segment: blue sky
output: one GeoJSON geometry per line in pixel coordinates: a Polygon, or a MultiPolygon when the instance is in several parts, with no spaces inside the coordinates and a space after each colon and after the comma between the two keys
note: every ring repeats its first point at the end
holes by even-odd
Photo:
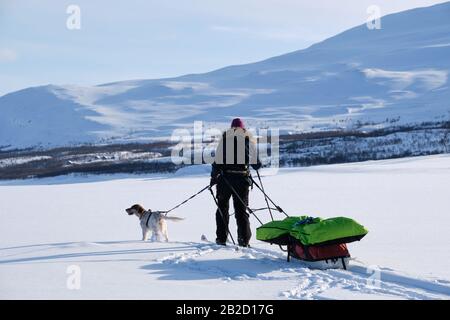
{"type": "Polygon", "coordinates": [[[446,1],[420,0],[326,0],[303,1],[299,0],[166,0],[162,1],[146,0],[107,1],[101,0],[0,0],[0,95],[29,86],[51,84],[97,84],[122,80],[160,78],[192,73],[201,73],[229,65],[252,62],[303,48],[366,21],[368,15],[366,11],[370,5],[378,5],[383,15],[421,6],[426,6],[446,1]],[[71,3],[81,8],[81,30],[68,30],[66,26],[67,15],[66,10],[71,3]]]}

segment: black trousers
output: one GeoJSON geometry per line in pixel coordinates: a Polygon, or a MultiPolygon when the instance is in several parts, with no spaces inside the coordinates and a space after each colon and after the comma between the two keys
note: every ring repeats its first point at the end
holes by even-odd
{"type": "Polygon", "coordinates": [[[232,196],[233,200],[233,203],[237,225],[238,237],[238,243],[241,245],[247,245],[251,237],[251,232],[249,218],[246,208],[248,206],[249,198],[249,186],[250,188],[248,177],[239,175],[231,175],[231,174],[224,177],[220,177],[216,188],[217,192],[218,208],[216,212],[216,231],[217,241],[222,242],[226,242],[229,222],[229,201],[232,196]],[[228,185],[224,179],[226,179],[233,188],[236,194],[233,191],[228,185]]]}

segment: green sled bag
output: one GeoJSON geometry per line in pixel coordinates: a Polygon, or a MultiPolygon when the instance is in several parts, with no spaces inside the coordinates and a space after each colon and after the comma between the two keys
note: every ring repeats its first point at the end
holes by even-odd
{"type": "Polygon", "coordinates": [[[314,218],[306,216],[290,217],[280,221],[273,221],[263,225],[257,229],[256,239],[273,244],[286,245],[298,242],[305,246],[314,245],[324,245],[342,243],[347,243],[360,240],[368,233],[367,229],[352,219],[344,217],[338,217],[326,219],[318,218],[314,218]]]}
{"type": "Polygon", "coordinates": [[[256,236],[257,240],[268,242],[272,244],[283,245],[287,245],[289,242],[290,233],[293,228],[295,224],[309,217],[306,216],[301,216],[299,217],[288,217],[283,220],[278,220],[272,221],[261,226],[256,229],[256,236]]]}

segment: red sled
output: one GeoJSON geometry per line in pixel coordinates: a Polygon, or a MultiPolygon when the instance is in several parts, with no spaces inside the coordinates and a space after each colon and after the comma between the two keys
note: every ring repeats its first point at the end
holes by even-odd
{"type": "Polygon", "coordinates": [[[345,243],[335,244],[321,245],[317,245],[305,246],[299,243],[295,243],[290,245],[288,249],[288,259],[289,261],[289,255],[297,259],[308,262],[316,268],[324,269],[333,268],[340,268],[347,269],[348,262],[350,257],[350,254],[345,243]]]}

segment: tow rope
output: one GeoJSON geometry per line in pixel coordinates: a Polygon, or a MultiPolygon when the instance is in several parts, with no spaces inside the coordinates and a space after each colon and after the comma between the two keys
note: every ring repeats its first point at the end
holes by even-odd
{"type": "Polygon", "coordinates": [[[272,221],[274,221],[273,215],[266,195],[264,189],[261,178],[259,172],[259,170],[256,170],[258,179],[261,185],[261,186],[264,196],[267,207],[268,210],[272,221]]]}
{"type": "Polygon", "coordinates": [[[274,202],[267,194],[261,186],[254,180],[252,176],[250,176],[250,177],[252,181],[263,194],[265,196],[266,200],[270,201],[275,207],[277,211],[284,214],[286,217],[290,217],[289,216],[281,207],[274,203],[274,202]]]}
{"type": "MultiPolygon", "coordinates": [[[[261,221],[254,212],[268,209],[272,220],[274,220],[272,210],[276,210],[288,217],[287,213],[279,206],[275,204],[273,200],[268,196],[263,187],[261,178],[258,169],[257,174],[260,184],[258,184],[250,174],[250,178],[253,184],[263,193],[267,207],[263,208],[251,209],[243,200],[236,191],[229,181],[225,177],[223,170],[220,175],[236,197],[245,207],[248,212],[253,215],[258,222],[263,225],[262,221],[261,221]],[[270,206],[269,202],[274,206],[275,207],[270,206]]],[[[221,215],[223,219],[225,219],[223,213],[218,206],[218,201],[212,190],[212,185],[211,187],[209,184],[200,190],[172,208],[168,210],[162,211],[157,211],[158,213],[162,213],[166,215],[176,209],[183,205],[206,190],[208,189],[212,195],[221,215]]],[[[234,241],[228,229],[231,238],[234,244],[234,241]]],[[[147,222],[148,222],[148,217],[147,222]]]]}

